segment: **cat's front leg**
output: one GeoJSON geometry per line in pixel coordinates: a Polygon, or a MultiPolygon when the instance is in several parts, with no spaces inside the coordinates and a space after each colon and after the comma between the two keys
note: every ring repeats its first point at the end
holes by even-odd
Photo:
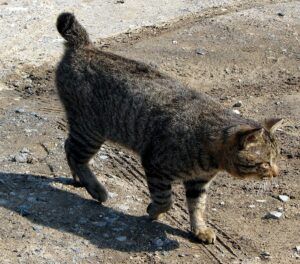
{"type": "Polygon", "coordinates": [[[172,204],[172,196],[171,198],[172,193],[171,182],[162,175],[153,171],[146,171],[147,181],[151,198],[151,202],[148,207],[147,209],[147,213],[149,214],[150,219],[155,220],[157,220],[162,214],[166,212],[171,208],[172,204]]]}
{"type": "Polygon", "coordinates": [[[204,215],[206,204],[207,193],[206,193],[209,186],[209,182],[202,180],[191,180],[184,183],[186,191],[186,194],[191,226],[191,230],[196,237],[202,242],[211,244],[215,242],[216,238],[215,232],[211,228],[207,227],[204,219],[204,215]]]}

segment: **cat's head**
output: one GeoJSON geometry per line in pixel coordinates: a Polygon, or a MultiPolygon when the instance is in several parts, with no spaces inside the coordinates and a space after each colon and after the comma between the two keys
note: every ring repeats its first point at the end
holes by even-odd
{"type": "Polygon", "coordinates": [[[275,131],[282,125],[283,119],[267,119],[261,127],[253,127],[249,125],[240,125],[233,128],[228,138],[224,153],[223,164],[225,169],[234,176],[241,178],[245,178],[252,177],[262,179],[276,177],[279,172],[276,162],[279,152],[274,136],[275,131]]]}

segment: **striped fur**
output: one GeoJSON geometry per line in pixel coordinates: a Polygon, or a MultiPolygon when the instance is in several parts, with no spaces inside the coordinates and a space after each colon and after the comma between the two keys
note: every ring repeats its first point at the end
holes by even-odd
{"type": "Polygon", "coordinates": [[[269,119],[265,126],[255,121],[241,117],[224,108],[209,96],[192,90],[177,81],[142,63],[99,50],[93,47],[85,30],[77,21],[72,14],[64,13],[58,17],[57,26],[58,30],[67,41],[64,55],[56,70],[56,84],[60,98],[64,106],[69,124],[69,136],[65,145],[67,160],[74,178],[75,184],[84,186],[93,197],[103,203],[107,198],[107,192],[89,168],[88,163],[106,139],[130,148],[140,154],[145,171],[152,201],[147,210],[152,219],[157,219],[159,215],[169,210],[172,204],[171,190],[173,182],[178,180],[185,183],[187,200],[191,221],[191,228],[195,235],[204,242],[213,243],[216,235],[205,225],[204,216],[206,193],[209,183],[218,171],[225,170],[232,174],[243,178],[248,176],[267,177],[277,176],[278,170],[274,168],[277,154],[273,133],[281,120],[269,119]]]}

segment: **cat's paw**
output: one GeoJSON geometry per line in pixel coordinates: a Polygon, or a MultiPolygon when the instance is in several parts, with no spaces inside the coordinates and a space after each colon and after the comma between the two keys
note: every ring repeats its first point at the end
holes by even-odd
{"type": "Polygon", "coordinates": [[[86,189],[93,198],[97,200],[101,203],[104,203],[108,198],[108,193],[103,185],[99,183],[96,184],[91,186],[89,185],[85,186],[86,189]]]}
{"type": "Polygon", "coordinates": [[[216,235],[213,229],[206,227],[204,228],[198,229],[195,233],[196,238],[202,242],[208,244],[214,244],[216,239],[216,235]]]}
{"type": "Polygon", "coordinates": [[[171,206],[172,205],[160,206],[155,205],[157,204],[150,203],[147,208],[147,212],[151,220],[158,220],[162,218],[163,214],[169,210],[171,206]]]}

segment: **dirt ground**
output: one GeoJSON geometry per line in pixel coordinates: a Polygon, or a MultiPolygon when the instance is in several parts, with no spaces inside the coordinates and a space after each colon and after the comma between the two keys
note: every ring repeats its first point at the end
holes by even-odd
{"type": "Polygon", "coordinates": [[[188,217],[182,185],[174,188],[174,206],[163,220],[154,222],[148,220],[145,212],[149,199],[143,171],[138,157],[132,152],[111,143],[105,144],[91,163],[94,171],[110,192],[110,200],[102,205],[92,200],[84,188],[73,188],[70,174],[64,155],[63,146],[67,133],[67,126],[54,86],[55,61],[36,67],[26,65],[5,77],[0,84],[0,263],[225,263],[300,263],[300,252],[296,248],[300,243],[300,86],[300,1],[262,1],[231,8],[213,8],[197,16],[192,16],[161,28],[147,27],[135,32],[123,34],[110,39],[95,39],[96,44],[107,50],[148,63],[179,79],[193,88],[211,95],[226,106],[240,111],[241,115],[260,120],[269,117],[283,117],[286,125],[276,134],[281,145],[280,176],[271,182],[242,181],[234,179],[226,174],[220,174],[214,181],[209,192],[207,215],[209,225],[215,229],[218,237],[215,245],[198,244],[190,235],[188,217]],[[269,219],[265,217],[271,210],[283,213],[279,219],[269,219]],[[290,199],[286,202],[281,202],[278,195],[287,195],[290,199]],[[241,100],[241,107],[232,106],[241,100]]]}

